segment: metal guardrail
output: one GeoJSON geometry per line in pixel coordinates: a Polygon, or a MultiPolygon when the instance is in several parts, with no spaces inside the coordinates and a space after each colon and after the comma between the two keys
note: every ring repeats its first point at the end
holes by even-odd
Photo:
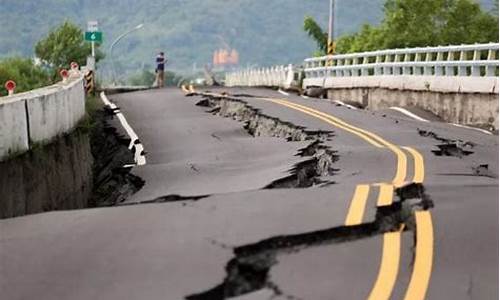
{"type": "Polygon", "coordinates": [[[334,77],[372,76],[383,75],[422,75],[445,76],[498,76],[499,64],[498,60],[499,44],[495,43],[483,44],[413,48],[381,50],[377,51],[310,58],[305,60],[305,78],[334,77]]]}

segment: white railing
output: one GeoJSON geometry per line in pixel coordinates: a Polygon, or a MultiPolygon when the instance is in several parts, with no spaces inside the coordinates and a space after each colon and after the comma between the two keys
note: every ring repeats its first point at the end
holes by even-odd
{"type": "Polygon", "coordinates": [[[342,77],[376,76],[389,75],[416,75],[439,76],[471,76],[475,77],[486,76],[498,76],[499,63],[497,59],[499,48],[499,43],[483,44],[414,48],[382,50],[378,51],[309,58],[305,60],[305,79],[313,78],[342,77]]]}
{"type": "Polygon", "coordinates": [[[295,72],[295,67],[291,64],[287,66],[277,66],[265,68],[251,69],[244,70],[228,73],[226,73],[225,86],[272,86],[286,88],[290,87],[296,79],[294,76],[295,72]]]}

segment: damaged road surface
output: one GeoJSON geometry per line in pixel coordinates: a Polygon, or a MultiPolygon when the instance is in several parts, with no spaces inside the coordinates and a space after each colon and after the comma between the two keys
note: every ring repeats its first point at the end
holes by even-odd
{"type": "Polygon", "coordinates": [[[118,199],[113,207],[54,212],[0,221],[0,289],[4,299],[253,299],[497,299],[498,292],[498,137],[440,123],[426,123],[381,116],[375,113],[333,105],[326,100],[283,95],[273,90],[216,88],[205,93],[202,89],[188,98],[178,89],[151,90],[110,96],[136,132],[146,152],[147,165],[133,167],[129,173],[143,186],[132,195],[118,199]]]}

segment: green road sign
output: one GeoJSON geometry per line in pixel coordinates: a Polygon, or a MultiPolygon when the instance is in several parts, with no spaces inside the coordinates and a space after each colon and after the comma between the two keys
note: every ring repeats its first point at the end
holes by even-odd
{"type": "Polygon", "coordinates": [[[85,40],[88,41],[101,43],[102,41],[102,32],[85,32],[85,40]]]}

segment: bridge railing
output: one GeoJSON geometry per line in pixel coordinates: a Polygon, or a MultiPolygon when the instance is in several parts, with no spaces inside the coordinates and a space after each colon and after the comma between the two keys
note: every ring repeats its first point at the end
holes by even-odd
{"type": "Polygon", "coordinates": [[[499,64],[498,59],[499,44],[495,43],[483,44],[413,48],[383,50],[377,51],[310,58],[305,60],[305,79],[323,77],[351,77],[366,76],[399,75],[456,76],[498,76],[499,64]]]}
{"type": "Polygon", "coordinates": [[[250,69],[242,70],[230,73],[226,73],[225,84],[227,86],[270,86],[286,88],[296,85],[300,78],[297,77],[297,68],[290,64],[287,66],[275,66],[266,68],[250,69]]]}

